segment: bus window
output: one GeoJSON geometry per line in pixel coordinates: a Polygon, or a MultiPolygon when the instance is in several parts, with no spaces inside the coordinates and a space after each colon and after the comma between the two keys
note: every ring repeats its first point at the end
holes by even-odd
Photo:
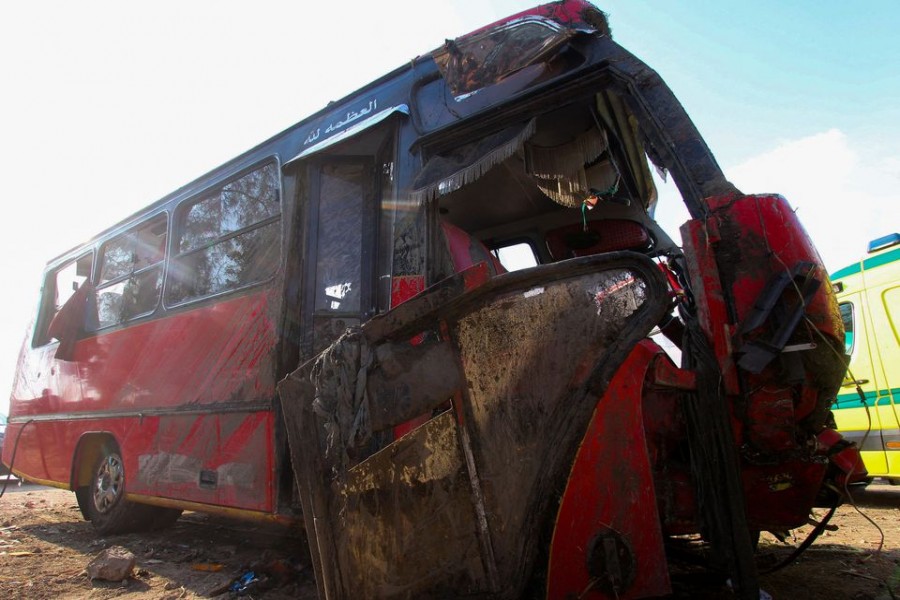
{"type": "Polygon", "coordinates": [[[34,341],[34,345],[41,345],[52,341],[47,332],[50,323],[62,307],[90,276],[93,260],[93,252],[90,252],[56,269],[49,274],[44,287],[43,306],[37,335],[34,341]]]}
{"type": "Polygon", "coordinates": [[[315,310],[337,313],[358,313],[360,309],[361,260],[363,227],[363,202],[371,185],[371,179],[367,165],[357,162],[328,164],[323,166],[320,173],[320,193],[315,310]]]}
{"type": "Polygon", "coordinates": [[[275,163],[269,163],[209,193],[178,211],[175,249],[176,255],[171,259],[166,286],[166,304],[174,305],[240,288],[263,281],[275,273],[280,257],[281,213],[278,170],[275,163]]]}
{"type": "Polygon", "coordinates": [[[106,243],[101,250],[101,261],[97,292],[98,328],[115,325],[134,317],[151,313],[158,304],[162,283],[162,269],[167,237],[167,214],[161,214],[150,221],[106,243]]]}
{"type": "Polygon", "coordinates": [[[493,249],[493,253],[505,268],[509,271],[514,271],[537,266],[538,261],[533,248],[530,243],[524,242],[520,242],[505,246],[493,249]]]}
{"type": "Polygon", "coordinates": [[[853,304],[846,302],[839,305],[842,320],[844,328],[844,335],[845,353],[849,355],[851,354],[854,346],[854,325],[853,304]]]}

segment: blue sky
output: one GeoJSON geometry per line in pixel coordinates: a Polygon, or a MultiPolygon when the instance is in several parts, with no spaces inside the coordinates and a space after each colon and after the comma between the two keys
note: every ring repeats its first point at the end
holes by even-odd
{"type": "MultiPolygon", "coordinates": [[[[37,297],[41,266],[49,259],[154,200],[382,74],[460,34],[535,4],[521,0],[456,0],[320,3],[290,1],[162,0],[149,4],[91,0],[76,3],[53,0],[29,3],[5,3],[0,10],[0,167],[5,183],[0,192],[8,214],[0,255],[7,285],[0,323],[0,413],[4,411],[18,350],[37,297]]],[[[795,207],[832,272],[860,255],[867,240],[900,229],[893,206],[900,183],[900,72],[893,61],[900,56],[900,42],[893,30],[900,21],[900,3],[652,1],[619,0],[595,3],[609,14],[614,38],[655,68],[679,97],[730,178],[746,193],[782,192],[795,207]]],[[[662,191],[658,217],[674,231],[684,218],[670,185],[662,191]]]]}
{"type": "Polygon", "coordinates": [[[882,1],[859,3],[833,2],[617,2],[606,3],[615,38],[655,68],[676,91],[723,164],[734,163],[768,149],[776,138],[794,139],[836,127],[853,135],[876,137],[900,130],[900,72],[895,61],[900,58],[900,42],[895,32],[900,19],[900,3],[882,1]]]}

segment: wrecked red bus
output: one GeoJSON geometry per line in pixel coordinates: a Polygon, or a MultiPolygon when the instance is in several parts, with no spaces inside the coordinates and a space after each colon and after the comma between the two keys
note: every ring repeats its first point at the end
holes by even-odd
{"type": "Polygon", "coordinates": [[[708,569],[728,577],[740,598],[759,598],[753,546],[759,531],[784,531],[805,524],[812,507],[837,505],[847,484],[863,476],[854,448],[832,430],[829,412],[846,367],[840,314],[821,258],[786,201],[778,195],[745,195],[729,182],[679,102],[656,73],[612,40],[604,13],[582,0],[567,0],[534,8],[454,40],[343,98],[48,263],[32,336],[24,343],[13,390],[3,460],[29,479],[75,491],[83,513],[102,533],[164,525],[185,509],[303,523],[320,597],[640,598],[667,595],[674,587],[669,552],[686,537],[699,540],[708,569]],[[680,228],[681,245],[655,221],[654,167],[671,175],[692,218],[680,228]],[[649,335],[658,327],[682,352],[677,365],[649,335]],[[515,271],[510,256],[532,266],[515,271]]]}

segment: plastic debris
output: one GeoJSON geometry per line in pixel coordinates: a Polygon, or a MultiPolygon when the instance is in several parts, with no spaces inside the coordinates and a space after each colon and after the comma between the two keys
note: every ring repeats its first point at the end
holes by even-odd
{"type": "Polygon", "coordinates": [[[246,593],[251,587],[259,581],[257,574],[253,571],[247,571],[233,583],[229,588],[229,590],[238,594],[246,593]]]}

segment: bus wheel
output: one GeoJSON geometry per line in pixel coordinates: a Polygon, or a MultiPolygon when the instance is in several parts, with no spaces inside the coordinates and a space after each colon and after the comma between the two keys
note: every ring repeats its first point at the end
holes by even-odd
{"type": "Polygon", "coordinates": [[[152,506],[130,502],[124,498],[126,484],[124,462],[118,450],[105,445],[92,469],[90,487],[80,490],[79,501],[85,503],[87,516],[96,530],[103,534],[110,534],[161,528],[172,524],[181,514],[180,510],[152,506]]]}

